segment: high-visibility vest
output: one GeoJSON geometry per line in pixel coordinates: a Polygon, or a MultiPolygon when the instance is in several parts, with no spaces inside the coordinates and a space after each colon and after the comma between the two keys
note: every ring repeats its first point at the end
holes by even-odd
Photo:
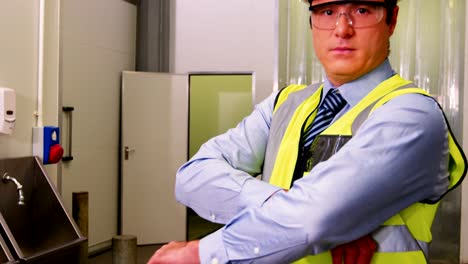
{"type": "MultiPolygon", "coordinates": [[[[317,150],[306,171],[301,170],[300,146],[301,137],[306,123],[315,118],[322,94],[323,86],[314,86],[292,85],[285,88],[276,99],[274,111],[267,148],[263,172],[264,180],[284,189],[289,189],[294,173],[304,173],[319,162],[327,159],[334,154],[329,148],[317,150]]],[[[421,201],[410,206],[392,217],[371,234],[379,246],[370,263],[377,264],[412,264],[427,263],[428,246],[432,238],[431,227],[438,205],[438,201],[421,201]]],[[[402,78],[397,74],[377,86],[356,105],[322,132],[314,141],[312,146],[316,146],[320,140],[331,141],[333,148],[338,148],[345,144],[358,128],[375,109],[392,99],[400,95],[414,93],[431,97],[424,90],[414,87],[412,83],[402,78]]],[[[454,137],[446,120],[448,131],[448,145],[450,153],[449,163],[450,181],[447,192],[459,185],[466,173],[466,159],[454,137]]],[[[332,264],[331,252],[324,252],[316,255],[310,255],[293,263],[306,264],[304,263],[332,264]]]]}

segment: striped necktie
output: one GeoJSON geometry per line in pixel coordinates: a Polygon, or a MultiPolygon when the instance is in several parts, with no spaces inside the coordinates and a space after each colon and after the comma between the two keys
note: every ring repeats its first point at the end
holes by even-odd
{"type": "Polygon", "coordinates": [[[302,138],[304,145],[305,149],[309,149],[310,146],[316,136],[328,127],[338,112],[340,112],[346,104],[345,100],[340,94],[338,89],[332,87],[329,91],[325,97],[321,105],[315,118],[312,123],[306,130],[302,138]]]}

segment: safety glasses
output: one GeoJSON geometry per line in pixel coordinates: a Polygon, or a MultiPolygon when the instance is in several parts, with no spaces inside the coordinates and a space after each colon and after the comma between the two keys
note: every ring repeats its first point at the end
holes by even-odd
{"type": "Polygon", "coordinates": [[[311,14],[312,25],[319,29],[326,29],[331,30],[336,28],[342,15],[346,18],[349,25],[355,28],[362,28],[374,26],[382,21],[385,13],[385,2],[365,1],[336,1],[334,2],[329,2],[309,7],[311,14]]]}

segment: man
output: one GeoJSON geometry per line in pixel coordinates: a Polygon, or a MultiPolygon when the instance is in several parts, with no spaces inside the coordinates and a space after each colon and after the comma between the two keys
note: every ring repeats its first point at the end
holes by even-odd
{"type": "Polygon", "coordinates": [[[352,245],[343,250],[356,254],[351,263],[390,263],[427,263],[428,244],[431,240],[430,228],[436,211],[438,201],[449,191],[460,183],[466,172],[466,159],[453,138],[438,104],[423,91],[394,73],[388,61],[389,39],[395,29],[398,12],[397,0],[353,1],[331,0],[310,0],[312,34],[315,52],[326,72],[325,83],[307,87],[291,85],[257,105],[254,111],[235,128],[205,143],[194,157],[180,169],[177,176],[176,195],[178,200],[196,211],[199,215],[214,222],[226,223],[225,227],[198,241],[169,243],[154,254],[149,263],[292,263],[341,263],[340,255],[341,245],[352,245]],[[336,248],[335,252],[333,261],[329,250],[336,248]],[[352,246],[371,250],[355,251],[352,246]],[[252,177],[261,174],[262,181],[252,177]],[[373,256],[374,242],[378,245],[373,256]]]}

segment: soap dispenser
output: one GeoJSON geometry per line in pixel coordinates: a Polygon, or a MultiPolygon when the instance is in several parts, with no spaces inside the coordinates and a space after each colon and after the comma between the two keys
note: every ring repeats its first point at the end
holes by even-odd
{"type": "Polygon", "coordinates": [[[7,134],[11,134],[14,130],[16,118],[16,95],[14,90],[10,88],[0,87],[0,133],[7,134]]]}

